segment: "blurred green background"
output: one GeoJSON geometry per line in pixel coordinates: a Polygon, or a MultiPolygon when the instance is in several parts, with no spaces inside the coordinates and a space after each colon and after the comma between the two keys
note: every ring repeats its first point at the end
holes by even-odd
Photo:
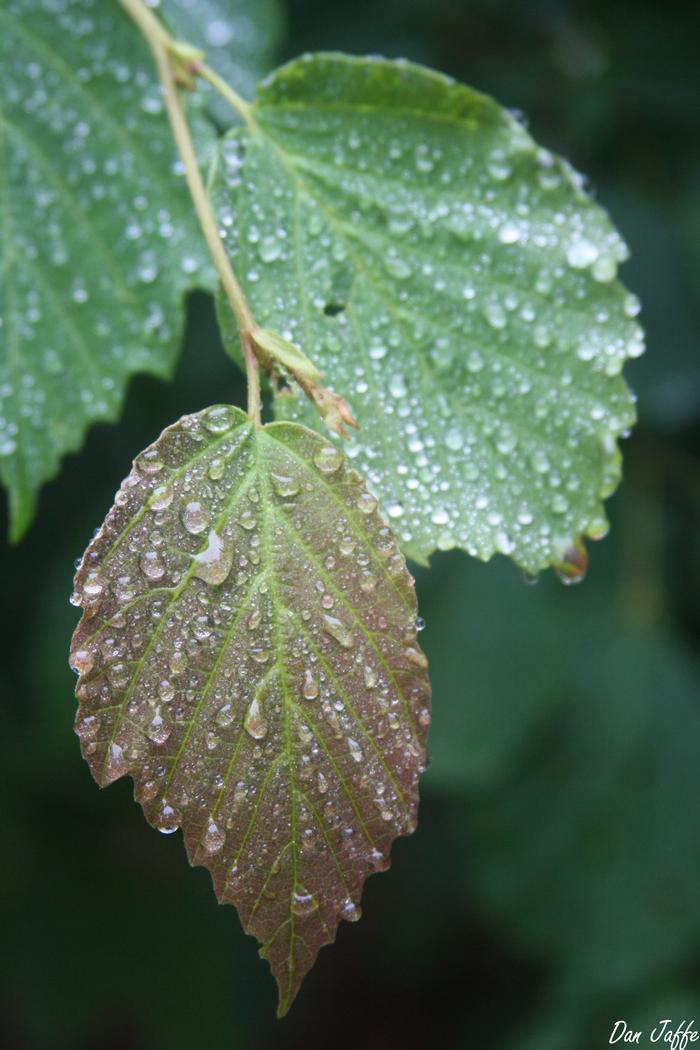
{"type": "Polygon", "coordinates": [[[132,383],[119,427],[98,427],[43,495],[39,519],[19,549],[2,551],[4,657],[1,663],[0,755],[2,804],[0,1045],[8,1050],[129,1050],[437,1047],[518,1050],[587,1050],[604,1046],[618,1017],[638,1030],[663,1017],[700,1020],[700,452],[700,4],[673,3],[464,0],[288,0],[280,59],[317,47],[405,55],[448,72],[526,113],[534,136],[583,170],[633,249],[622,278],[642,298],[650,351],[626,373],[639,396],[640,425],[626,445],[625,483],[610,503],[612,535],[591,549],[591,569],[583,586],[565,589],[551,576],[530,587],[503,557],[484,567],[457,553],[439,555],[417,579],[434,687],[432,763],[424,778],[420,830],[395,846],[393,870],[366,886],[363,922],[341,927],[336,947],[324,950],[288,1019],[275,1022],[273,982],[233,911],[215,905],[206,871],[188,869],[179,837],[163,838],[147,827],[125,781],[101,793],[92,782],[72,731],[74,681],[65,660],[77,613],[68,604],[73,564],[103,516],[132,457],[178,415],[224,399],[242,402],[242,380],[219,350],[210,299],[191,297],[185,350],[174,388],[143,377],[132,383]]]}

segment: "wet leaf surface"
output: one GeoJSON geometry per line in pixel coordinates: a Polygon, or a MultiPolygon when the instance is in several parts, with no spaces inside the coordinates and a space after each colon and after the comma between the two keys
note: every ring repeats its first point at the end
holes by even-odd
{"type": "Polygon", "coordinates": [[[76,731],[95,779],[103,786],[129,773],[149,822],[166,833],[182,827],[189,859],[210,869],[219,900],[237,905],[244,927],[259,939],[280,987],[280,1013],[286,1012],[320,947],[333,939],[340,919],[357,920],[362,886],[369,873],[387,868],[392,839],[415,828],[418,776],[425,762],[425,739],[430,716],[427,664],[417,642],[414,585],[394,538],[360,478],[331,443],[297,424],[278,423],[256,430],[239,409],[219,405],[178,422],[138,457],[78,570],[73,601],[85,610],[72,642],[71,664],[79,674],[76,731]]]}
{"type": "MultiPolygon", "coordinates": [[[[185,290],[213,282],[183,178],[175,170],[176,155],[150,53],[119,3],[12,0],[0,8],[0,56],[4,85],[0,113],[0,477],[9,489],[12,535],[18,539],[32,518],[39,486],[55,474],[62,455],[79,447],[87,428],[95,421],[116,418],[129,377],[136,372],[170,375],[180,343],[185,290]]],[[[206,154],[206,130],[195,118],[198,141],[206,154]]]]}
{"type": "MultiPolygon", "coordinates": [[[[280,69],[261,86],[253,110],[253,130],[232,132],[223,142],[215,194],[226,242],[259,322],[297,343],[348,402],[361,431],[345,448],[382,504],[407,554],[424,563],[433,550],[460,547],[482,559],[504,552],[531,574],[551,564],[568,564],[581,534],[599,538],[607,529],[602,501],[616,486],[621,472],[617,440],[634,422],[633,400],[620,375],[625,360],[643,352],[638,303],[615,278],[628,251],[603,210],[584,192],[582,179],[568,164],[537,145],[517,120],[490,98],[412,63],[323,54],[302,58],[280,69]]],[[[277,399],[277,414],[323,428],[303,397],[277,399]]]]}

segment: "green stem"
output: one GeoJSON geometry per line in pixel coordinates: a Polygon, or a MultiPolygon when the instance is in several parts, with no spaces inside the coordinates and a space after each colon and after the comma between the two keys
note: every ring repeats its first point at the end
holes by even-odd
{"type": "Polygon", "coordinates": [[[261,403],[260,388],[260,374],[259,363],[251,345],[250,332],[241,332],[241,339],[246,369],[248,393],[248,414],[257,426],[261,426],[260,407],[261,403]]]}
{"type": "Polygon", "coordinates": [[[177,53],[177,44],[142,0],[120,0],[123,6],[137,24],[152,50],[161,82],[165,104],[174,137],[184,169],[186,180],[199,223],[221,283],[237,322],[243,346],[248,382],[248,411],[252,419],[260,426],[260,398],[259,365],[250,345],[249,335],[257,326],[242,289],[236,277],[218,232],[218,226],[211,208],[199,167],[177,85],[171,56],[177,53]]]}
{"type": "Polygon", "coordinates": [[[155,41],[167,50],[173,42],[171,36],[150,9],[140,0],[121,0],[122,5],[136,23],[152,48],[155,41]]]}
{"type": "Polygon", "coordinates": [[[251,131],[256,127],[252,114],[251,105],[245,100],[224,80],[212,69],[201,61],[194,61],[190,65],[191,72],[208,82],[242,119],[251,131]]]}

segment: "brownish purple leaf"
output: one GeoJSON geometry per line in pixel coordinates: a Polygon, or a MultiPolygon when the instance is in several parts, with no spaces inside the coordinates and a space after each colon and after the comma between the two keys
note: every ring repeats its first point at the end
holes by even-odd
{"type": "Polygon", "coordinates": [[[77,572],[74,602],[85,610],[72,642],[71,663],[79,673],[76,729],[93,776],[103,786],[128,773],[149,822],[166,833],[181,826],[190,862],[210,869],[218,899],[237,906],[245,929],[256,936],[280,986],[279,1014],[285,1014],[322,945],[333,940],[340,919],[357,920],[362,886],[369,873],[387,868],[393,838],[413,831],[430,713],[426,661],[416,642],[414,585],[393,536],[360,478],[336,448],[300,425],[277,423],[257,430],[240,410],[220,405],[180,420],[139,456],[77,572]]]}

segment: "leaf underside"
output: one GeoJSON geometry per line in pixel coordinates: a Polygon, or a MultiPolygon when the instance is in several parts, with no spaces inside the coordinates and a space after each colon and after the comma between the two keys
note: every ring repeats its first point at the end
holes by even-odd
{"type": "MultiPolygon", "coordinates": [[[[48,0],[11,0],[0,8],[0,56],[4,88],[0,108],[0,477],[9,489],[12,537],[17,540],[30,523],[40,485],[55,474],[62,455],[78,448],[91,422],[116,418],[128,379],[136,371],[168,376],[179,346],[183,317],[182,293],[193,286],[214,283],[183,178],[174,171],[176,154],[149,52],[120,4],[83,0],[60,6],[48,0]]],[[[203,123],[194,119],[201,148],[207,144],[203,123]]]]}
{"type": "Polygon", "coordinates": [[[181,826],[190,862],[210,869],[219,901],[236,904],[245,929],[256,936],[280,986],[280,1014],[287,1010],[320,947],[333,939],[340,919],[358,919],[361,888],[369,873],[387,868],[392,840],[415,828],[418,777],[425,760],[425,741],[430,714],[426,661],[416,642],[414,585],[392,535],[360,478],[331,443],[296,423],[275,423],[257,430],[239,409],[217,406],[173,424],[137,460],[78,570],[73,601],[85,610],[72,642],[71,663],[79,674],[76,731],[95,779],[103,786],[128,773],[149,822],[165,832],[181,826]]]}
{"type": "MultiPolygon", "coordinates": [[[[620,374],[625,359],[642,353],[642,333],[635,319],[639,304],[616,279],[617,265],[628,253],[604,211],[583,192],[581,179],[564,161],[539,148],[516,120],[490,98],[411,63],[326,55],[307,56],[282,68],[261,86],[253,110],[254,130],[235,130],[224,139],[213,192],[227,244],[258,322],[296,343],[318,366],[331,386],[347,398],[361,431],[345,449],[378,496],[407,553],[424,563],[432,551],[458,546],[483,559],[502,551],[530,573],[563,560],[582,534],[598,539],[607,529],[602,500],[615,489],[621,472],[617,440],[634,422],[633,400],[620,374]]],[[[275,414],[322,427],[304,398],[284,394],[275,401],[275,414]]]]}

